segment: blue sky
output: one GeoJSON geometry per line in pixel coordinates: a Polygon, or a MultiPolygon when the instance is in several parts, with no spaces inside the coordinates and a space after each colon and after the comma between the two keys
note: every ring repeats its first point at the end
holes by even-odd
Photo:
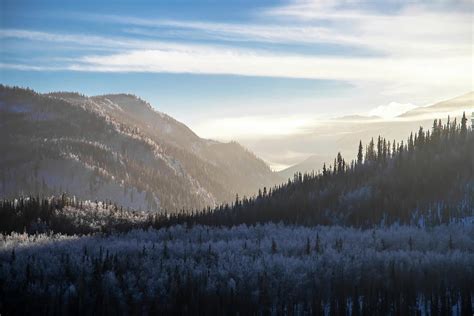
{"type": "Polygon", "coordinates": [[[310,0],[261,1],[251,0],[202,1],[42,1],[2,0],[0,4],[0,80],[3,84],[26,86],[41,92],[64,90],[81,92],[90,95],[118,92],[134,93],[148,100],[159,110],[167,113],[186,123],[201,136],[225,140],[235,139],[243,142],[250,137],[257,138],[276,133],[290,134],[319,118],[358,113],[367,114],[391,115],[414,105],[423,105],[473,90],[472,2],[468,1],[368,1],[310,0]],[[373,112],[380,105],[384,112],[373,112]]]}

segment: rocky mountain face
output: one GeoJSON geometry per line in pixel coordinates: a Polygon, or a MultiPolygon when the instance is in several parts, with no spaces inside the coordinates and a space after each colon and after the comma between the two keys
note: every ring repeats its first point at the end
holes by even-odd
{"type": "Polygon", "coordinates": [[[233,200],[236,195],[253,195],[259,188],[276,184],[281,180],[265,163],[236,142],[222,143],[200,138],[186,126],[167,115],[154,110],[149,103],[133,95],[123,94],[89,97],[75,93],[64,92],[41,94],[25,89],[0,86],[0,144],[2,151],[0,158],[0,197],[12,197],[21,194],[55,194],[66,192],[81,199],[108,200],[126,207],[145,210],[154,209],[165,209],[172,212],[206,207],[233,200]]]}

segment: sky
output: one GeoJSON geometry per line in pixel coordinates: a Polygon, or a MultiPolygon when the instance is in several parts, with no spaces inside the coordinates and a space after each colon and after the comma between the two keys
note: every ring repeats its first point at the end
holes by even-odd
{"type": "Polygon", "coordinates": [[[200,136],[221,140],[253,141],[267,137],[294,134],[321,119],[353,114],[372,115],[390,118],[410,109],[473,91],[473,4],[469,1],[417,1],[263,0],[88,1],[0,0],[0,83],[28,87],[40,92],[61,91],[76,91],[89,95],[124,92],[135,94],[147,100],[158,110],[166,113],[185,123],[200,136]]]}

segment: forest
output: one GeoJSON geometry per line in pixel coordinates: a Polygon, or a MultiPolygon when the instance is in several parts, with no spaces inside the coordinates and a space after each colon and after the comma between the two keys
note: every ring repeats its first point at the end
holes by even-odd
{"type": "Polygon", "coordinates": [[[213,225],[227,225],[263,223],[268,221],[307,225],[347,225],[359,227],[371,227],[375,225],[406,224],[426,224],[435,225],[474,215],[474,132],[467,125],[468,121],[464,113],[460,123],[448,119],[444,125],[441,120],[434,120],[432,130],[424,131],[421,127],[417,133],[412,133],[406,141],[396,142],[379,137],[364,147],[360,141],[357,158],[347,162],[339,153],[331,166],[324,165],[318,172],[301,174],[297,173],[285,184],[267,189],[259,190],[258,195],[249,198],[236,196],[235,203],[222,205],[214,209],[197,210],[193,213],[185,212],[171,216],[171,223],[183,223],[213,225]]]}
{"type": "Polygon", "coordinates": [[[474,304],[474,135],[464,114],[461,122],[435,120],[431,131],[419,130],[400,143],[378,137],[365,146],[359,142],[357,158],[348,162],[339,154],[331,165],[325,165],[317,172],[298,174],[280,186],[262,189],[253,197],[236,197],[234,203],[211,208],[174,213],[163,210],[147,212],[125,208],[110,201],[83,201],[64,194],[55,197],[27,196],[0,202],[0,313],[7,315],[19,314],[72,315],[95,314],[99,315],[214,314],[379,315],[472,315],[474,304]]]}
{"type": "Polygon", "coordinates": [[[19,233],[4,235],[0,242],[0,296],[2,300],[1,313],[7,315],[19,314],[72,315],[96,314],[101,315],[145,315],[162,314],[215,315],[252,314],[378,315],[410,315],[414,314],[435,315],[471,315],[474,278],[474,226],[472,222],[437,226],[429,229],[410,226],[395,226],[362,230],[348,227],[332,226],[305,227],[279,224],[241,225],[230,228],[219,228],[199,225],[191,227],[179,225],[161,229],[133,230],[123,234],[75,236],[19,233]]]}

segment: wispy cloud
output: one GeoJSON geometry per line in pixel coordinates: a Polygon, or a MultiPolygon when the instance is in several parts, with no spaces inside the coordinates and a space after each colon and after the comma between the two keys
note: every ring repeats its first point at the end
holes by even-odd
{"type": "Polygon", "coordinates": [[[347,36],[327,27],[315,26],[302,24],[298,25],[286,23],[284,24],[278,24],[274,22],[260,23],[248,23],[244,24],[234,23],[219,23],[195,21],[166,20],[158,19],[147,19],[123,16],[117,16],[111,15],[98,17],[93,15],[88,17],[107,21],[128,26],[123,30],[128,33],[152,36],[160,36],[164,33],[163,28],[172,28],[171,34],[186,36],[199,39],[210,39],[226,41],[246,41],[280,43],[304,43],[308,44],[315,43],[325,43],[351,45],[362,45],[361,41],[355,37],[351,36],[347,36]]]}
{"type": "Polygon", "coordinates": [[[29,65],[23,64],[5,63],[0,63],[0,69],[8,69],[26,71],[51,71],[64,70],[64,67],[41,66],[29,65]]]}
{"type": "Polygon", "coordinates": [[[343,33],[368,47],[386,52],[394,56],[439,56],[465,54],[472,52],[473,44],[471,40],[472,34],[472,3],[456,10],[441,10],[435,6],[420,5],[410,4],[401,7],[397,12],[383,13],[359,9],[355,5],[344,7],[345,1],[294,1],[292,3],[265,11],[266,15],[278,18],[284,18],[294,21],[304,22],[310,24],[319,21],[331,22],[333,26],[333,31],[343,33]]]}
{"type": "MultiPolygon", "coordinates": [[[[231,75],[340,80],[354,82],[378,82],[399,92],[408,89],[416,89],[420,87],[427,89],[435,89],[441,86],[458,90],[472,89],[472,54],[446,55],[442,57],[428,55],[422,56],[365,57],[302,55],[289,52],[279,52],[221,45],[209,44],[179,43],[151,40],[142,40],[71,34],[62,34],[21,30],[1,30],[0,38],[11,37],[36,41],[75,44],[79,46],[91,45],[104,50],[102,54],[91,55],[87,54],[55,66],[56,69],[90,72],[156,72],[206,74],[226,74],[231,75]]],[[[5,68],[9,67],[39,69],[43,65],[10,65],[3,63],[0,67],[5,68]]]]}
{"type": "Polygon", "coordinates": [[[218,23],[206,21],[187,21],[107,15],[98,16],[90,15],[85,18],[125,26],[126,35],[119,37],[109,37],[86,34],[64,34],[12,29],[0,30],[0,38],[15,38],[27,40],[74,44],[78,46],[94,47],[104,51],[98,55],[83,55],[75,63],[63,64],[64,68],[79,71],[166,72],[245,75],[250,76],[269,76],[293,78],[328,79],[355,81],[378,80],[392,83],[400,89],[400,85],[413,84],[430,85],[439,83],[441,77],[448,84],[455,82],[472,82],[472,17],[470,13],[457,10],[446,12],[435,11],[424,5],[409,5],[389,14],[371,10],[353,9],[357,7],[350,2],[332,0],[318,1],[306,1],[296,0],[284,5],[256,12],[258,22],[236,23],[218,23]],[[335,57],[317,53],[300,55],[290,49],[266,51],[232,44],[227,40],[290,43],[331,43],[365,48],[377,53],[363,58],[346,55],[335,57]],[[163,26],[175,32],[191,32],[187,38],[213,38],[216,42],[200,44],[185,39],[179,42],[154,39],[138,39],[130,37],[130,33],[160,36],[163,26]]]}
{"type": "MultiPolygon", "coordinates": [[[[65,44],[73,44],[79,47],[85,46],[98,48],[98,49],[106,51],[113,49],[114,50],[123,51],[141,49],[186,50],[189,46],[185,44],[164,41],[152,40],[139,40],[129,37],[122,37],[100,36],[88,34],[62,33],[57,33],[37,31],[18,29],[4,29],[0,31],[0,39],[6,39],[11,38],[16,39],[20,39],[37,42],[49,42],[65,44]]],[[[194,43],[193,47],[198,47],[200,46],[194,43]]]]}
{"type": "Polygon", "coordinates": [[[208,74],[228,74],[250,76],[265,76],[274,77],[363,81],[401,82],[420,85],[424,84],[435,85],[439,83],[441,77],[443,83],[450,85],[460,81],[470,82],[472,75],[467,67],[471,61],[471,57],[457,58],[445,58],[441,60],[434,58],[413,58],[395,59],[388,62],[383,58],[350,58],[318,57],[295,55],[287,55],[240,49],[225,49],[214,47],[200,47],[188,46],[184,49],[137,50],[114,54],[82,57],[79,62],[69,66],[71,69],[84,71],[133,72],[162,72],[208,74]]]}
{"type": "Polygon", "coordinates": [[[379,53],[397,57],[432,56],[444,57],[471,54],[474,45],[471,40],[472,10],[463,11],[459,10],[445,11],[433,10],[429,7],[421,5],[410,5],[390,14],[350,8],[341,7],[342,1],[296,1],[287,5],[265,10],[258,15],[268,18],[260,23],[222,23],[138,18],[127,16],[88,16],[89,19],[98,19],[127,26],[124,30],[129,33],[160,37],[163,33],[163,28],[171,28],[174,34],[181,34],[190,38],[203,39],[288,43],[327,43],[367,48],[379,53]]]}

